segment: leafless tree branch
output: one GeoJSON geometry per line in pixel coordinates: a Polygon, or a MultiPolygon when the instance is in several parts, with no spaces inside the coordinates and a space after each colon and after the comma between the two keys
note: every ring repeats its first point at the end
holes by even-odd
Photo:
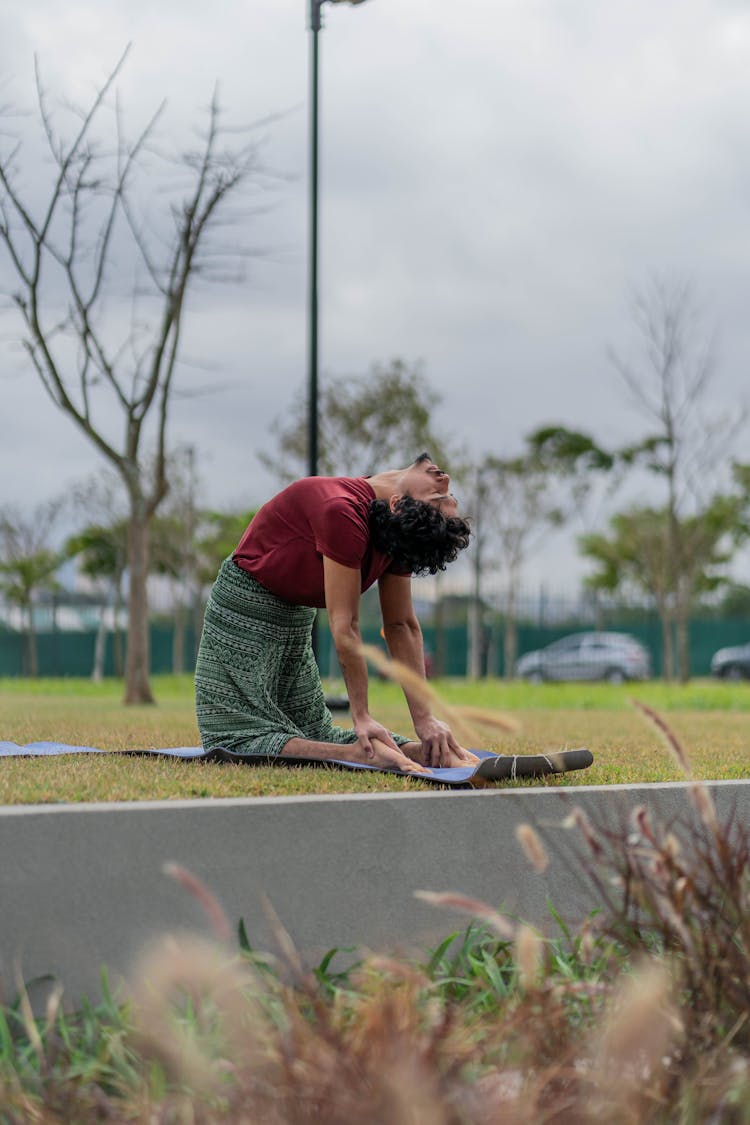
{"type": "MultiPolygon", "coordinates": [[[[148,699],[145,629],[145,576],[147,572],[148,526],[169,488],[168,423],[178,365],[186,298],[191,282],[202,275],[206,243],[230,196],[258,169],[256,145],[248,143],[222,148],[225,134],[216,90],[210,103],[208,125],[199,147],[182,155],[178,164],[187,178],[170,207],[170,233],[165,243],[158,227],[151,233],[137,195],[136,180],[146,155],[160,155],[152,142],[165,105],[161,104],[132,142],[127,141],[119,95],[111,108],[109,98],[130,50],[126,49],[86,110],[80,111],[70,141],[57,128],[36,59],[35,82],[42,134],[54,161],[52,181],[37,220],[20,177],[21,144],[15,144],[0,160],[0,239],[18,288],[12,299],[23,326],[23,345],[46,394],[68,415],[120,474],[130,498],[131,629],[139,632],[133,646],[141,665],[128,685],[126,699],[148,699]],[[136,265],[128,329],[112,331],[108,318],[112,303],[122,304],[121,268],[116,259],[125,251],[136,265]],[[114,444],[99,409],[103,387],[124,421],[122,445],[114,444]],[[111,152],[95,140],[94,131],[107,110],[113,111],[115,143],[111,152]],[[147,469],[142,440],[147,419],[156,426],[156,452],[147,469]],[[151,304],[141,316],[141,301],[151,304]],[[129,252],[120,245],[127,236],[129,252]]],[[[149,185],[149,200],[160,197],[158,186],[149,185]]]]}

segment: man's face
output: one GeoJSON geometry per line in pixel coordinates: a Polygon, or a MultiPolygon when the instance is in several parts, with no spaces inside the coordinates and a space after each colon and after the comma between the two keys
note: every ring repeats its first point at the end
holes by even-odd
{"type": "Polygon", "coordinates": [[[448,518],[458,514],[458,505],[456,499],[449,491],[450,477],[430,460],[423,460],[408,467],[402,474],[399,481],[399,490],[401,495],[408,495],[414,499],[424,501],[436,507],[448,518]]]}

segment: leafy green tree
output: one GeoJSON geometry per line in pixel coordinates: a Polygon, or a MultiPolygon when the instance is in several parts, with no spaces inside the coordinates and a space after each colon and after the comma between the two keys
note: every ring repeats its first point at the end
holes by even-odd
{"type": "Polygon", "coordinates": [[[741,531],[738,516],[741,510],[741,500],[735,496],[717,496],[701,511],[680,521],[681,567],[677,572],[673,564],[673,515],[669,508],[635,507],[610,517],[608,533],[588,534],[579,540],[582,554],[595,564],[595,571],[586,581],[591,588],[628,596],[645,597],[653,602],[661,623],[663,647],[663,676],[670,680],[673,674],[675,647],[682,613],[687,606],[688,614],[701,594],[715,590],[726,581],[726,567],[732,556],[732,547],[741,531]]]}
{"type": "MultiPolygon", "coordinates": [[[[472,578],[471,595],[467,605],[468,613],[467,624],[468,638],[467,675],[473,679],[481,678],[485,670],[485,645],[484,614],[485,610],[484,581],[488,568],[487,555],[492,539],[489,519],[491,508],[491,491],[488,468],[489,455],[476,463],[463,466],[461,482],[465,495],[465,507],[470,516],[472,535],[468,553],[471,566],[472,578]]],[[[441,675],[444,657],[440,649],[443,638],[439,637],[438,650],[440,654],[438,666],[441,675]]],[[[439,605],[439,624],[442,631],[444,618],[443,605],[439,605]]]]}
{"type": "MultiPolygon", "coordinates": [[[[550,466],[557,465],[574,498],[585,498],[594,472],[606,482],[607,498],[626,481],[657,496],[652,507],[641,506],[643,546],[651,571],[652,594],[660,599],[665,620],[665,676],[689,677],[688,619],[695,595],[696,567],[706,547],[700,521],[722,504],[713,498],[729,487],[727,453],[744,419],[740,411],[731,419],[706,412],[715,371],[713,335],[705,329],[688,283],[669,283],[657,278],[632,298],[634,341],[627,357],[614,352],[611,357],[631,401],[648,423],[645,435],[621,448],[606,450],[588,434],[558,426],[539,429],[530,439],[540,457],[550,466]],[[666,524],[653,516],[666,511],[666,524]]],[[[736,541],[747,533],[747,511],[744,518],[735,494],[725,500],[733,509],[731,533],[736,541]]],[[[735,484],[742,491],[742,466],[735,467],[735,484]]],[[[596,537],[588,536],[583,542],[596,543],[596,537]]],[[[711,518],[705,530],[711,533],[711,518]]]]}
{"type": "MultiPolygon", "coordinates": [[[[319,463],[321,475],[361,475],[403,465],[425,450],[440,463],[450,463],[449,445],[433,430],[432,411],[441,399],[417,366],[395,358],[388,366],[374,365],[367,375],[321,380],[319,419],[319,463]]],[[[278,440],[277,453],[260,453],[260,461],[284,484],[307,474],[307,406],[304,396],[299,396],[288,415],[273,424],[272,429],[278,440]]]]}
{"type": "Polygon", "coordinates": [[[733,462],[732,473],[733,482],[739,494],[741,511],[740,518],[740,528],[743,538],[750,538],[750,463],[733,462]]]}
{"type": "MultiPolygon", "coordinates": [[[[81,571],[93,580],[104,580],[110,588],[113,620],[113,651],[115,675],[119,677],[123,675],[123,659],[122,638],[119,623],[123,605],[123,582],[128,560],[128,520],[123,517],[107,525],[98,523],[88,525],[65,542],[66,556],[79,558],[81,571]]],[[[92,678],[97,681],[103,677],[105,626],[105,615],[102,611],[95,647],[95,654],[92,678]]]]}
{"type": "MultiPolygon", "coordinates": [[[[165,577],[171,582],[174,607],[173,670],[179,674],[187,665],[187,621],[192,613],[195,637],[200,634],[205,589],[215,578],[220,562],[234,550],[254,512],[210,512],[199,505],[200,481],[196,472],[194,449],[184,445],[170,458],[169,474],[172,485],[163,511],[152,520],[149,535],[149,573],[165,577]]],[[[79,512],[96,518],[68,540],[66,548],[68,556],[79,556],[81,573],[108,585],[116,622],[120,620],[125,581],[128,576],[128,532],[127,499],[116,475],[105,471],[82,482],[73,492],[74,504],[79,512]]],[[[100,677],[104,654],[104,618],[102,614],[96,648],[94,678],[100,677]]],[[[122,675],[122,650],[120,632],[116,627],[113,638],[116,675],[122,675]]]]}
{"type": "Polygon", "coordinates": [[[154,520],[152,531],[153,571],[172,578],[175,605],[173,643],[173,672],[179,675],[188,665],[185,647],[188,613],[192,614],[194,634],[197,642],[202,625],[205,590],[215,579],[221,562],[233,553],[248,524],[255,514],[255,510],[238,512],[214,511],[196,507],[191,494],[186,496],[177,490],[171,495],[168,512],[154,520]]]}
{"type": "Polygon", "coordinates": [[[171,584],[174,607],[172,668],[174,674],[181,674],[188,665],[186,648],[188,615],[192,615],[194,632],[197,638],[202,621],[202,603],[197,542],[202,516],[197,499],[200,488],[194,446],[184,445],[176,449],[170,458],[170,490],[162,510],[152,523],[150,547],[152,556],[151,572],[167,576],[171,584]]]}
{"type": "MultiPolygon", "coordinates": [[[[322,379],[320,386],[318,455],[320,475],[361,475],[404,465],[426,450],[438,463],[448,466],[457,476],[459,453],[434,428],[431,414],[441,398],[423,374],[419,365],[395,359],[386,365],[374,364],[367,375],[322,379]]],[[[272,430],[278,441],[274,453],[262,452],[258,458],[282,485],[308,474],[307,398],[300,394],[287,414],[273,423],[272,430]]],[[[444,665],[444,634],[441,609],[441,583],[438,577],[435,608],[436,664],[439,675],[444,665]]]]}
{"type": "MultiPolygon", "coordinates": [[[[79,514],[90,520],[82,529],[69,537],[64,547],[67,557],[78,559],[80,571],[95,582],[102,583],[106,589],[113,620],[113,654],[115,675],[121,677],[124,672],[124,646],[120,624],[124,602],[125,579],[128,574],[129,554],[128,547],[129,525],[127,495],[117,474],[106,469],[91,476],[75,486],[72,493],[73,506],[79,514]]],[[[149,534],[149,573],[172,574],[177,565],[169,521],[158,515],[151,523],[149,534]]],[[[96,638],[92,679],[102,679],[104,666],[107,613],[102,609],[96,638]]],[[[169,464],[169,479],[177,483],[176,493],[180,495],[183,465],[171,456],[169,464]]]]}
{"type": "Polygon", "coordinates": [[[199,563],[198,576],[203,588],[211,584],[216,577],[221,562],[232,554],[249,524],[256,514],[256,508],[242,512],[212,511],[203,511],[201,521],[201,530],[197,543],[197,552],[199,563]]]}
{"type": "Polygon", "coordinates": [[[726,588],[722,593],[721,600],[717,607],[717,615],[724,619],[742,620],[750,621],[750,586],[732,582],[728,582],[726,588]]]}
{"type": "Polygon", "coordinates": [[[59,507],[56,502],[39,506],[28,516],[10,505],[0,509],[0,589],[8,602],[19,607],[23,615],[25,635],[25,662],[27,674],[35,678],[38,674],[38,660],[33,608],[35,597],[40,591],[56,589],[58,585],[55,576],[62,560],[60,553],[52,549],[49,542],[50,534],[59,507]]]}
{"type": "Polygon", "coordinates": [[[603,487],[603,497],[609,497],[623,479],[623,469],[617,450],[607,450],[586,432],[555,425],[538,428],[526,437],[527,456],[536,467],[536,472],[545,472],[565,498],[565,506],[584,520],[589,520],[591,511],[596,509],[593,492],[595,484],[603,487]]]}
{"type": "MultiPolygon", "coordinates": [[[[122,637],[119,625],[124,603],[123,588],[128,566],[128,519],[123,516],[108,523],[89,524],[66,541],[65,552],[68,557],[78,557],[81,572],[93,580],[104,581],[109,588],[113,620],[113,651],[115,675],[119,677],[123,675],[123,654],[122,637]]],[[[149,573],[163,575],[179,580],[185,575],[185,558],[193,555],[196,548],[186,532],[185,526],[175,515],[155,516],[150,528],[149,573]]],[[[174,672],[184,671],[184,632],[180,631],[179,625],[184,623],[184,607],[178,602],[175,617],[175,651],[174,672]]],[[[95,648],[95,657],[92,678],[99,681],[103,673],[105,625],[105,614],[102,613],[95,648]]]]}

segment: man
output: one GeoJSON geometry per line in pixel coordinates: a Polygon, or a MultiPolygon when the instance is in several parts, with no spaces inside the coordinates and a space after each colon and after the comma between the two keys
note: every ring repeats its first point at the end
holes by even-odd
{"type": "Polygon", "coordinates": [[[361,594],[377,581],[386,643],[391,656],[423,678],[425,674],[422,635],[412,604],[411,576],[441,570],[469,544],[470,530],[449,490],[450,478],[425,453],[405,469],[388,470],[366,478],[306,478],[290,485],[261,508],[245,532],[234,555],[222,564],[207,605],[196,670],[196,708],[204,749],[222,748],[241,753],[324,760],[338,758],[419,773],[427,766],[464,765],[478,760],[458,744],[447,725],[432,715],[421,694],[404,689],[418,741],[392,734],[369,712],[367,664],[360,648],[359,605],[361,594]],[[354,731],[335,727],[327,707],[310,640],[315,607],[326,607],[332,636],[348,692],[354,731]]]}

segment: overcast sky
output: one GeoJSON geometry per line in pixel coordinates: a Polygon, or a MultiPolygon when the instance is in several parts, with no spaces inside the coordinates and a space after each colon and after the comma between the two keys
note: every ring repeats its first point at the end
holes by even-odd
{"type": "MultiPolygon", "coordinates": [[[[628,405],[606,350],[630,348],[628,293],[655,274],[692,281],[708,326],[717,329],[716,406],[733,411],[747,394],[750,344],[750,11],[744,0],[371,0],[359,6],[325,4],[321,51],[320,361],[323,374],[363,373],[375,361],[418,360],[441,398],[434,420],[477,453],[515,454],[528,430],[552,421],[582,427],[613,443],[641,434],[645,425],[628,405]]],[[[245,237],[265,253],[249,264],[247,281],[193,293],[186,325],[184,387],[217,383],[220,391],[175,405],[172,438],[195,445],[208,503],[252,507],[275,487],[257,460],[257,449],[273,449],[268,427],[305,388],[306,345],[308,31],[305,0],[159,0],[25,0],[4,10],[0,100],[30,110],[13,128],[34,127],[33,55],[37,53],[51,97],[87,103],[129,41],[133,49],[118,83],[126,125],[134,134],[164,97],[168,100],[158,137],[178,149],[200,117],[217,80],[228,120],[240,124],[280,115],[262,130],[264,164],[277,175],[246,196],[264,211],[248,218],[245,237]]],[[[102,463],[68,419],[55,412],[13,341],[19,324],[9,312],[0,323],[2,419],[0,501],[41,502],[102,463]]],[[[536,570],[559,578],[560,537],[536,570]]],[[[34,146],[27,142],[29,183],[41,182],[34,146]]],[[[2,291],[9,290],[9,269],[0,255],[2,291]]]]}

